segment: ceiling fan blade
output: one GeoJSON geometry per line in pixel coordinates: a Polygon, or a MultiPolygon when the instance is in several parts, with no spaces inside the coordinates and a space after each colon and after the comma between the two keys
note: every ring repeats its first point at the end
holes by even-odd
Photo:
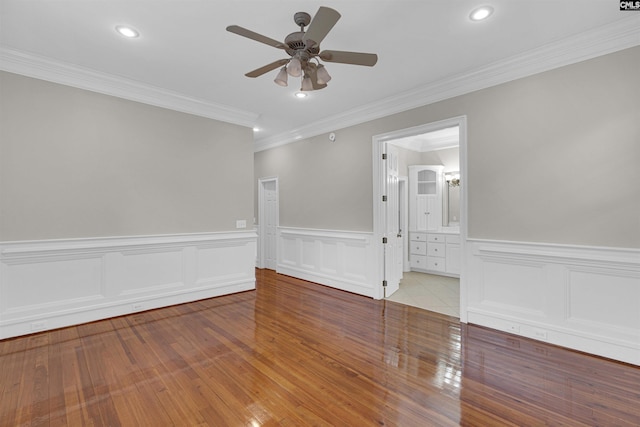
{"type": "Polygon", "coordinates": [[[308,47],[310,43],[313,42],[312,46],[319,45],[340,18],[341,16],[336,10],[326,7],[320,7],[318,11],[312,20],[307,30],[302,39],[308,47]]]}
{"type": "Polygon", "coordinates": [[[289,59],[281,59],[279,60],[264,66],[252,71],[245,74],[245,76],[253,78],[258,77],[266,73],[279,67],[284,65],[289,62],[289,59]]]}
{"type": "Polygon", "coordinates": [[[325,51],[320,52],[319,56],[323,61],[366,66],[374,66],[377,62],[378,58],[376,54],[344,51],[325,50],[325,51]]]}
{"type": "Polygon", "coordinates": [[[252,31],[236,25],[231,25],[226,28],[227,32],[228,31],[250,39],[266,44],[270,46],[282,49],[286,48],[285,44],[276,40],[262,35],[252,31]]]}

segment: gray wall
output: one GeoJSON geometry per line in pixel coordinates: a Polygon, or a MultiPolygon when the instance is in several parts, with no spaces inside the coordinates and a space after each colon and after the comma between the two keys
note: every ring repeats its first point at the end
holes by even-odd
{"type": "Polygon", "coordinates": [[[421,153],[420,164],[429,165],[444,165],[444,172],[460,171],[459,152],[459,147],[455,148],[445,149],[433,151],[429,151],[421,153]]]}
{"type": "Polygon", "coordinates": [[[326,134],[300,142],[257,153],[255,158],[259,165],[254,173],[256,180],[263,177],[279,176],[280,215],[280,225],[292,227],[305,227],[334,229],[360,231],[370,230],[372,213],[362,207],[368,204],[372,207],[372,158],[371,147],[367,151],[357,134],[350,135],[349,130],[339,131],[336,142],[330,142],[326,134]]]}
{"type": "Polygon", "coordinates": [[[4,72],[0,73],[0,241],[67,238],[167,234],[235,230],[235,219],[246,219],[250,225],[253,214],[253,153],[251,129],[4,72]]]}
{"type": "Polygon", "coordinates": [[[409,177],[409,172],[408,167],[411,165],[417,165],[424,164],[421,159],[423,154],[417,151],[416,151],[401,147],[397,147],[398,155],[398,168],[400,176],[409,177]]]}
{"type": "Polygon", "coordinates": [[[257,153],[255,157],[255,177],[278,176],[280,184],[280,224],[284,226],[365,231],[372,231],[372,136],[463,115],[468,118],[468,167],[469,237],[476,238],[618,247],[640,248],[640,81],[635,77],[640,67],[640,46],[582,62],[337,131],[337,141],[331,144],[325,135],[257,153]]]}

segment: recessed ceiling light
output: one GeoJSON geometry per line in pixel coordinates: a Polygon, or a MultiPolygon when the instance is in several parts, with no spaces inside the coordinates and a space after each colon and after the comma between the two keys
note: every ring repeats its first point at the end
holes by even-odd
{"type": "Polygon", "coordinates": [[[489,6],[483,6],[473,10],[469,16],[469,18],[473,21],[479,21],[483,20],[487,18],[492,14],[494,10],[493,7],[489,6]]]}
{"type": "Polygon", "coordinates": [[[139,37],[139,32],[136,30],[130,27],[126,26],[116,26],[116,31],[123,36],[129,38],[134,38],[139,37]]]}
{"type": "Polygon", "coordinates": [[[295,95],[297,98],[306,98],[307,96],[307,94],[303,92],[296,92],[295,95]]]}
{"type": "Polygon", "coordinates": [[[257,127],[253,127],[253,131],[255,132],[259,132],[260,130],[260,128],[256,126],[257,127]]]}

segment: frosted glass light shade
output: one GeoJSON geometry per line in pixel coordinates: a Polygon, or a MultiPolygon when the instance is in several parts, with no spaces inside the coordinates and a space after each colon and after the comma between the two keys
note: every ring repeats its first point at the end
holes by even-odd
{"type": "Polygon", "coordinates": [[[304,91],[312,91],[313,89],[313,85],[311,79],[308,75],[305,75],[304,79],[302,81],[301,90],[304,91]]]}
{"type": "Polygon", "coordinates": [[[320,64],[317,68],[317,83],[320,84],[324,84],[328,83],[331,79],[332,78],[329,74],[327,70],[324,65],[320,64]]]}
{"type": "Polygon", "coordinates": [[[299,59],[294,57],[290,61],[288,65],[287,70],[290,76],[295,77],[300,77],[302,74],[302,68],[299,59]]]}
{"type": "Polygon", "coordinates": [[[284,87],[288,86],[288,78],[287,71],[286,67],[282,67],[274,81],[277,84],[284,87]]]}

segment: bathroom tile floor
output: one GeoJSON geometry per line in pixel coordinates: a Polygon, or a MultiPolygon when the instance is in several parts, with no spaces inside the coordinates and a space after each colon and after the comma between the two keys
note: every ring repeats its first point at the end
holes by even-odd
{"type": "Polygon", "coordinates": [[[404,272],[400,285],[399,290],[386,299],[392,301],[397,302],[431,311],[456,317],[460,316],[459,302],[460,300],[459,279],[450,277],[414,272],[404,272]]]}

